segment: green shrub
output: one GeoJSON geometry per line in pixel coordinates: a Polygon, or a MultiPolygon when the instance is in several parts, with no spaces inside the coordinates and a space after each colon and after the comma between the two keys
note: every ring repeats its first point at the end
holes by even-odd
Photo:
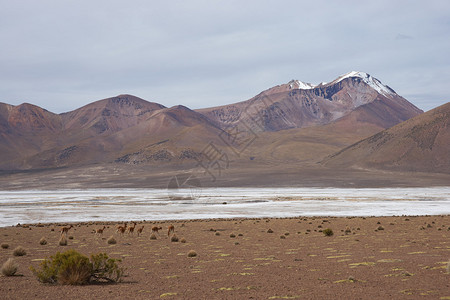
{"type": "Polygon", "coordinates": [[[326,229],[324,229],[323,232],[325,236],[332,236],[334,233],[332,229],[328,228],[326,229]]]}
{"type": "Polygon", "coordinates": [[[4,276],[14,276],[17,271],[18,268],[13,258],[10,258],[2,265],[1,272],[4,276]]]}
{"type": "Polygon", "coordinates": [[[91,260],[93,267],[93,272],[92,277],[97,281],[101,280],[111,282],[119,282],[124,274],[124,269],[118,266],[117,262],[121,262],[121,260],[109,258],[106,253],[100,253],[91,255],[91,260]]]}
{"type": "Polygon", "coordinates": [[[44,260],[41,264],[41,270],[37,270],[32,267],[30,269],[40,282],[44,283],[74,285],[88,284],[94,281],[100,281],[115,282],[120,281],[124,271],[117,264],[118,260],[108,258],[107,254],[103,253],[92,255],[90,259],[74,250],[69,250],[62,253],[58,252],[55,256],[51,256],[49,260],[44,260]]]}

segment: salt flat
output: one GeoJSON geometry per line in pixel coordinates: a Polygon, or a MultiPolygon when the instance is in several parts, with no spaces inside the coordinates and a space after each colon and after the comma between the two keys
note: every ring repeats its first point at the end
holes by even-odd
{"type": "Polygon", "coordinates": [[[49,190],[1,191],[0,210],[0,226],[14,225],[18,223],[102,221],[194,219],[247,217],[340,216],[374,216],[450,214],[450,187],[434,187],[430,188],[384,188],[362,189],[324,188],[201,188],[173,190],[155,189],[49,190]]]}

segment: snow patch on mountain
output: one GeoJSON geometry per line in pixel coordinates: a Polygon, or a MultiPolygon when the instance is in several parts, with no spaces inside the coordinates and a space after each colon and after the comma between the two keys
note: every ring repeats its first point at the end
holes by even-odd
{"type": "Polygon", "coordinates": [[[382,84],[379,80],[364,72],[354,71],[352,71],[339,77],[335,80],[330,83],[331,84],[335,84],[347,78],[359,78],[382,95],[387,96],[395,96],[396,94],[394,90],[387,86],[382,84]]]}
{"type": "Polygon", "coordinates": [[[291,80],[288,84],[290,89],[304,89],[302,90],[312,89],[316,87],[317,86],[310,83],[306,83],[298,80],[291,80]]]}

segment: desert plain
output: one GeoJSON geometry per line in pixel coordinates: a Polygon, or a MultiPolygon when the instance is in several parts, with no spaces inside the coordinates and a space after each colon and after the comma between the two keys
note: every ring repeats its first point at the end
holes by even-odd
{"type": "Polygon", "coordinates": [[[0,243],[9,245],[7,249],[0,249],[0,263],[4,262],[12,256],[19,267],[15,277],[0,276],[0,298],[5,299],[337,299],[450,299],[450,215],[434,216],[354,217],[306,217],[275,219],[226,219],[137,222],[136,228],[145,227],[139,237],[137,233],[120,235],[115,231],[119,223],[104,222],[77,223],[68,233],[68,246],[59,246],[60,227],[68,224],[25,224],[0,228],[0,243]],[[105,252],[111,257],[121,259],[120,265],[125,268],[125,275],[119,283],[76,286],[41,284],[29,269],[30,265],[38,268],[43,259],[70,249],[74,249],[88,256],[94,253],[105,252]],[[172,224],[180,241],[174,243],[167,235],[167,227],[172,224]],[[18,257],[13,256],[13,249],[19,246],[25,247],[26,255],[18,257]],[[163,227],[154,240],[150,239],[152,226],[163,227]],[[93,231],[106,225],[103,235],[97,235],[93,231]],[[332,229],[333,236],[326,236],[322,231],[328,228],[332,229]],[[117,244],[108,244],[107,240],[113,235],[117,244]],[[194,257],[187,257],[191,249],[198,254],[194,257]],[[45,246],[38,242],[44,237],[48,242],[45,246]]]}

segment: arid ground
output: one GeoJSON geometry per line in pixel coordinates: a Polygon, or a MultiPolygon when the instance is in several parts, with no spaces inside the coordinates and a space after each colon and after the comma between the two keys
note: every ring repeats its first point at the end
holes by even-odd
{"type": "Polygon", "coordinates": [[[60,224],[20,226],[0,228],[0,243],[9,245],[9,249],[0,249],[0,263],[13,256],[13,249],[20,245],[26,249],[27,255],[14,258],[19,266],[18,276],[0,278],[0,298],[7,299],[257,299],[450,299],[450,275],[448,269],[450,254],[450,216],[433,216],[403,217],[331,218],[249,219],[180,221],[168,222],[140,222],[136,227],[145,226],[143,234],[119,236],[115,231],[117,224],[107,223],[104,236],[96,236],[92,230],[103,227],[103,223],[77,224],[68,232],[68,246],[58,246],[60,224]],[[75,249],[87,255],[104,251],[113,257],[122,259],[121,265],[126,268],[126,275],[121,283],[78,286],[46,285],[38,282],[29,269],[30,266],[38,266],[43,259],[66,249],[75,249]],[[171,242],[167,235],[167,226],[174,224],[177,236],[187,242],[171,242]],[[155,240],[150,239],[150,228],[155,225],[164,227],[155,240]],[[321,230],[331,227],[334,236],[325,236],[321,230]],[[109,245],[106,240],[112,235],[116,236],[117,244],[109,245]],[[48,240],[48,245],[40,245],[39,241],[43,236],[48,240]],[[186,254],[193,249],[198,255],[191,258],[186,254]]]}

